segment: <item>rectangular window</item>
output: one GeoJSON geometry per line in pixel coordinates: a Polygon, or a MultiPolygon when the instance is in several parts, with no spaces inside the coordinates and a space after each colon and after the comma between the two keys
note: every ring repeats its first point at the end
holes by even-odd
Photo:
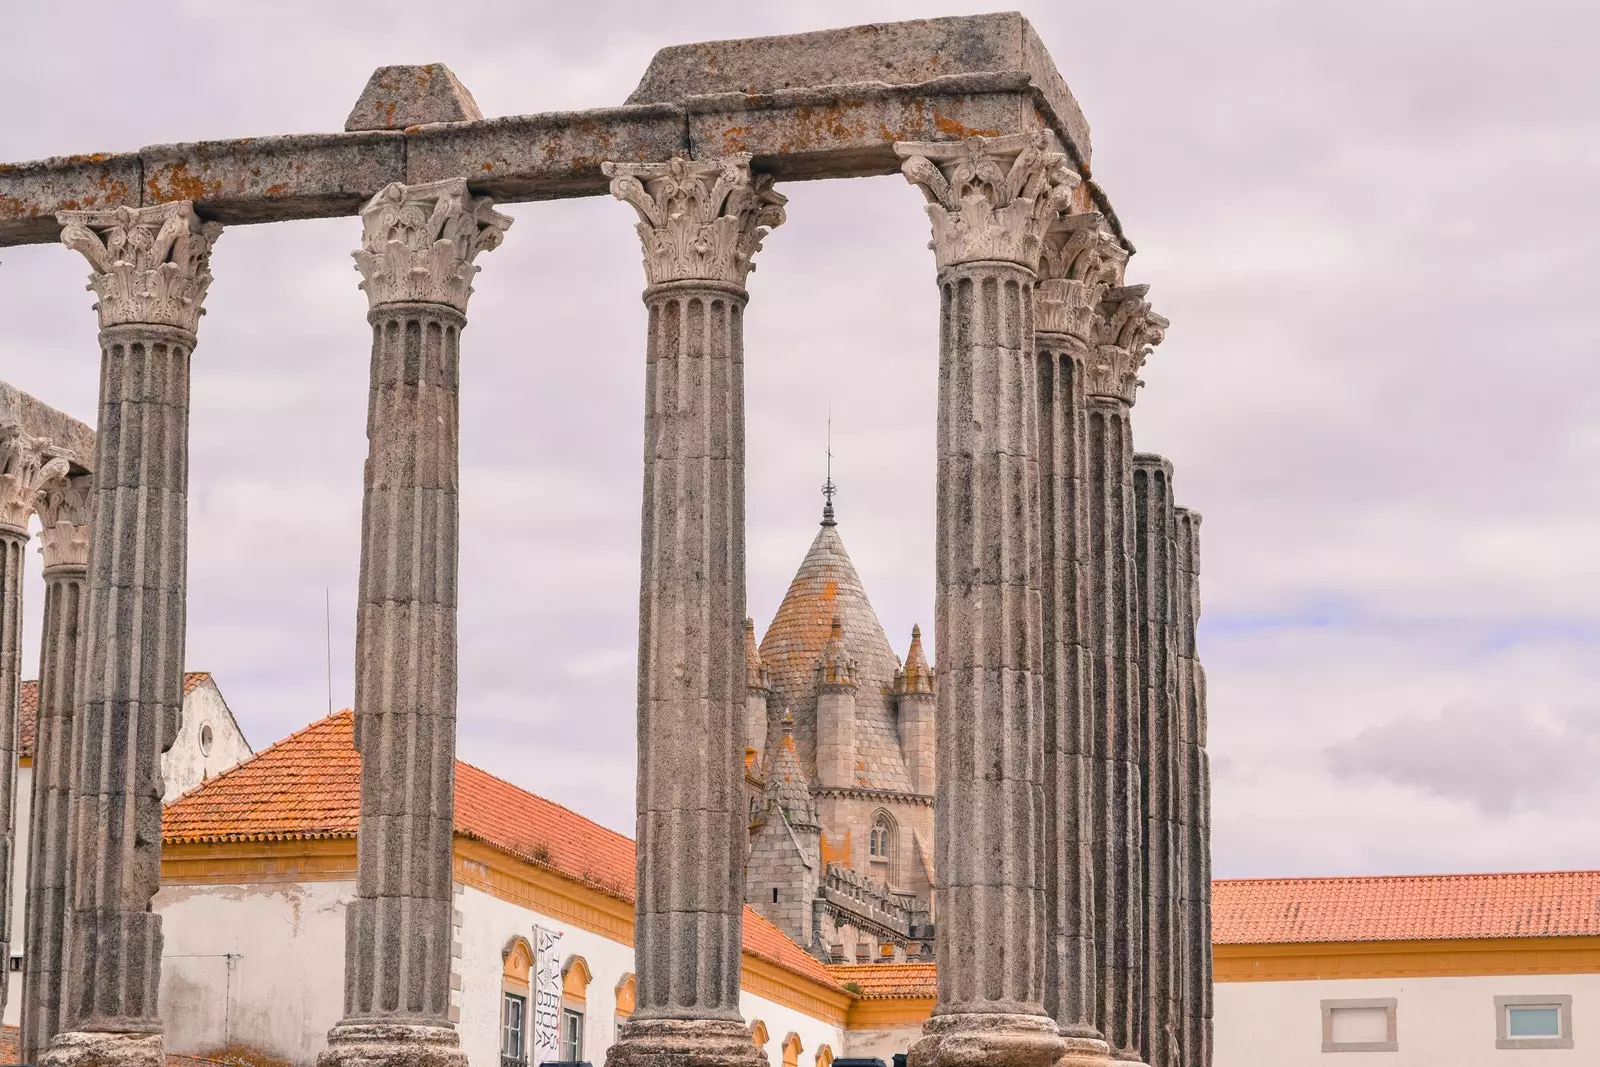
{"type": "Polygon", "coordinates": [[[1573,1049],[1571,1017],[1571,997],[1566,995],[1536,996],[1496,996],[1495,1005],[1497,1020],[1497,1049],[1573,1049]]]}
{"type": "Polygon", "coordinates": [[[1322,1022],[1322,1049],[1323,1053],[1398,1051],[1397,1018],[1397,1000],[1390,998],[1352,1000],[1325,1000],[1321,1002],[1322,1022]]]}
{"type": "Polygon", "coordinates": [[[582,1037],[583,1013],[569,1009],[563,1009],[561,1018],[560,1049],[562,1061],[577,1061],[583,1059],[582,1037]]]}
{"type": "Polygon", "coordinates": [[[501,1057],[502,1067],[516,1067],[527,1062],[525,1033],[526,999],[518,994],[503,993],[502,1016],[501,1057]]]}

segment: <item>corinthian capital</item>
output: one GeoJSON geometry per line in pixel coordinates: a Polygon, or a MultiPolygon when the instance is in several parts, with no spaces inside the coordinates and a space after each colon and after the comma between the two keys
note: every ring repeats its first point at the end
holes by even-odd
{"type": "Polygon", "coordinates": [[[1169,321],[1154,312],[1146,298],[1148,285],[1112,287],[1106,294],[1098,309],[1096,323],[1097,354],[1090,361],[1085,387],[1087,395],[1113,397],[1132,405],[1140,382],[1138,375],[1154,347],[1162,342],[1169,321]]]}
{"type": "Polygon", "coordinates": [[[391,183],[371,198],[362,208],[363,232],[362,248],[353,253],[370,306],[406,302],[446,304],[465,314],[477,268],[474,261],[478,253],[498,248],[513,219],[495,210],[491,198],[471,195],[463,177],[422,184],[391,183]]]}
{"type": "Polygon", "coordinates": [[[699,161],[676,157],[664,163],[603,163],[613,196],[631,205],[636,211],[648,285],[682,281],[708,281],[743,288],[766,234],[784,222],[787,198],[774,190],[771,176],[751,174],[749,153],[741,153],[715,160],[699,161]]]}
{"type": "Polygon", "coordinates": [[[98,296],[96,305],[101,329],[126,324],[154,324],[195,332],[212,276],[208,267],[211,251],[223,228],[218,223],[202,223],[187,200],[141,208],[123,207],[100,211],[71,211],[58,213],[63,244],[87,257],[92,268],[88,289],[98,296]]]}
{"type": "Polygon", "coordinates": [[[1119,284],[1129,255],[1105,226],[1104,217],[1097,212],[1062,215],[1045,231],[1036,294],[1036,331],[1071,335],[1094,344],[1096,312],[1109,289],[1119,284]]]}
{"type": "Polygon", "coordinates": [[[26,533],[40,487],[51,479],[65,474],[69,468],[68,460],[56,454],[48,440],[30,436],[14,423],[0,425],[0,527],[10,531],[26,533]]]}
{"type": "Polygon", "coordinates": [[[933,230],[932,248],[940,269],[957,264],[981,261],[1007,261],[1037,270],[1045,231],[1066,206],[1080,179],[1057,148],[1053,135],[1046,131],[992,138],[972,137],[960,142],[901,142],[894,145],[907,180],[922,189],[933,230]]]}
{"type": "Polygon", "coordinates": [[[46,571],[61,566],[86,567],[89,541],[89,519],[92,484],[92,476],[71,474],[65,461],[58,459],[49,464],[42,473],[35,497],[35,509],[41,521],[40,548],[46,571]]]}

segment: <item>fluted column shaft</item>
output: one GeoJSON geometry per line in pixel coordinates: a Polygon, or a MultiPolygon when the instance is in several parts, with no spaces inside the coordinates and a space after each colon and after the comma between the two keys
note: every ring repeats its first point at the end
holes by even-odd
{"type": "Polygon", "coordinates": [[[1179,814],[1185,780],[1184,726],[1178,686],[1179,665],[1177,536],[1170,463],[1158,455],[1135,455],[1134,488],[1136,521],[1135,562],[1142,723],[1140,757],[1144,822],[1142,849],[1145,891],[1144,992],[1145,1009],[1143,1059],[1153,1067],[1180,1067],[1182,1060],[1183,915],[1185,844],[1179,814]]]}
{"type": "MultiPolygon", "coordinates": [[[[29,536],[26,529],[0,523],[0,820],[0,878],[5,882],[0,888],[0,959],[10,959],[9,931],[13,904],[11,893],[14,836],[13,832],[19,717],[24,560],[29,536]]],[[[8,992],[0,987],[0,1011],[5,1007],[8,992]]]]}
{"type": "Polygon", "coordinates": [[[332,1031],[318,1063],[465,1065],[450,1013],[457,648],[459,405],[460,338],[478,253],[496,247],[510,222],[484,198],[472,196],[461,178],[418,185],[390,184],[362,207],[363,245],[354,255],[369,302],[372,341],[356,634],[354,740],[362,760],[356,896],[345,912],[345,1017],[332,1031]]]}
{"type": "Polygon", "coordinates": [[[62,1025],[71,889],[70,870],[72,774],[78,699],[81,641],[87,577],[89,478],[58,478],[42,492],[38,512],[44,528],[41,537],[46,590],[41,644],[38,704],[32,772],[32,797],[21,1015],[22,1061],[37,1063],[62,1025]]]}
{"type": "Polygon", "coordinates": [[[744,718],[748,661],[745,648],[745,552],[744,285],[764,235],[783,221],[784,198],[772,190],[770,177],[750,173],[748,154],[717,160],[605,165],[613,195],[635,208],[644,256],[647,317],[637,728],[638,750],[635,942],[638,1007],[607,1054],[607,1065],[754,1067],[766,1058],[749,1040],[739,1009],[748,806],[743,789],[744,718]]]}
{"type": "Polygon", "coordinates": [[[1048,139],[1019,136],[954,144],[897,145],[906,177],[924,191],[933,232],[941,306],[937,447],[935,631],[937,744],[936,841],[939,1002],[921,1040],[912,1050],[913,1064],[1053,1064],[1065,1047],[1043,1004],[1046,965],[1044,723],[1045,650],[1041,590],[1039,399],[1035,364],[1034,287],[1042,232],[1078,183],[1048,139]]]}
{"type": "Polygon", "coordinates": [[[1179,1010],[1183,1067],[1210,1067],[1212,1060],[1212,962],[1210,824],[1210,770],[1206,747],[1206,700],[1205,675],[1197,649],[1196,632],[1202,604],[1199,591],[1201,515],[1179,507],[1175,511],[1177,589],[1176,618],[1177,689],[1180,721],[1183,731],[1183,785],[1177,810],[1185,851],[1185,865],[1180,906],[1184,965],[1179,1010]]]}

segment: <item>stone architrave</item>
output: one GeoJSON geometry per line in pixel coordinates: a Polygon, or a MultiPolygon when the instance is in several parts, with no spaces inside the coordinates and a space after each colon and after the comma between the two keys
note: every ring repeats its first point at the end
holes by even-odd
{"type": "Polygon", "coordinates": [[[905,175],[926,197],[942,306],[937,441],[936,617],[937,675],[936,911],[939,1002],[910,1056],[915,1067],[984,1063],[1004,1067],[1045,1067],[1058,1061],[1066,1047],[1043,1003],[1046,949],[1043,659],[1034,306],[1035,275],[1046,230],[1080,181],[1047,133],[895,145],[905,175]]]}
{"type": "Polygon", "coordinates": [[[1210,770],[1206,747],[1207,722],[1205,676],[1197,649],[1196,632],[1201,610],[1199,583],[1201,514],[1182,507],[1175,508],[1177,589],[1177,621],[1178,701],[1183,732],[1183,770],[1185,778],[1178,809],[1185,850],[1185,866],[1180,907],[1183,944],[1184,981],[1180,991],[1181,1063],[1184,1067],[1211,1067],[1213,1046],[1210,821],[1210,770]]]}
{"type": "Polygon", "coordinates": [[[449,1015],[453,896],[452,870],[457,657],[459,345],[479,253],[497,248],[512,221],[458,178],[417,185],[390,184],[362,207],[363,245],[354,254],[373,332],[356,642],[355,746],[363,754],[356,896],[345,914],[345,1013],[317,1061],[324,1066],[464,1067],[466,1058],[449,1015]]]}
{"type": "Polygon", "coordinates": [[[201,221],[188,201],[147,207],[60,213],[62,243],[88,258],[100,327],[101,376],[85,603],[80,691],[73,700],[81,740],[72,755],[72,911],[61,1026],[42,1062],[57,1067],[93,1067],[98,1064],[162,1066],[165,1058],[157,1007],[162,944],[161,919],[150,907],[160,880],[162,756],[176,738],[182,702],[186,607],[189,369],[205,295],[211,281],[210,254],[222,227],[201,221]]]}
{"type": "Polygon", "coordinates": [[[1179,666],[1177,525],[1174,510],[1171,462],[1160,456],[1138,452],[1134,460],[1136,615],[1142,717],[1139,759],[1142,781],[1143,835],[1141,849],[1144,876],[1143,1059],[1153,1067],[1188,1067],[1181,1055],[1182,1033],[1181,1005],[1184,976],[1182,910],[1187,849],[1179,819],[1185,784],[1185,736],[1178,681],[1179,666]]]}
{"type": "Polygon", "coordinates": [[[32,780],[31,823],[21,1015],[21,1051],[23,1063],[38,1063],[61,1026],[70,898],[71,794],[80,644],[85,600],[92,479],[88,474],[72,474],[65,460],[54,460],[36,495],[36,511],[42,526],[40,537],[46,586],[32,780]]]}
{"type": "Polygon", "coordinates": [[[1144,920],[1142,778],[1139,761],[1142,687],[1137,665],[1138,637],[1136,621],[1134,459],[1130,418],[1140,369],[1168,324],[1144,301],[1146,286],[1116,286],[1107,290],[1094,316],[1096,347],[1086,355],[1085,495],[1090,549],[1087,579],[1090,674],[1089,696],[1093,727],[1092,839],[1095,846],[1096,979],[1099,1025],[1116,1059],[1138,1062],[1143,1048],[1144,920]]]}
{"type": "Polygon", "coordinates": [[[1104,294],[1117,282],[1128,257],[1097,212],[1061,216],[1046,233],[1035,303],[1037,392],[1039,405],[1041,542],[1044,666],[1047,958],[1044,1001],[1069,1047],[1061,1067],[1108,1063],[1111,1054],[1099,1027],[1096,996],[1095,829],[1106,821],[1094,819],[1094,770],[1087,570],[1090,561],[1088,502],[1086,496],[1086,368],[1095,344],[1095,314],[1104,294]]]}
{"type": "Polygon", "coordinates": [[[784,220],[784,200],[765,175],[751,175],[748,154],[715,160],[603,165],[614,196],[635,208],[644,256],[648,318],[638,712],[637,881],[635,935],[637,1009],[607,1053],[607,1067],[755,1067],[767,1061],[751,1043],[739,1011],[747,807],[742,787],[742,718],[746,693],[745,614],[743,317],[746,279],[765,235],[784,220]]]}

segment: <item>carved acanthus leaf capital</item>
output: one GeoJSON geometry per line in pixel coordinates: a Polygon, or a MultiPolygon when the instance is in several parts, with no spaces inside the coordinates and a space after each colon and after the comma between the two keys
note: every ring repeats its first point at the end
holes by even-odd
{"type": "Polygon", "coordinates": [[[65,461],[57,459],[48,465],[35,496],[35,509],[41,521],[40,548],[46,571],[62,566],[83,567],[87,564],[92,485],[92,477],[88,475],[73,475],[65,461]]]}
{"type": "Polygon", "coordinates": [[[0,424],[0,528],[25,533],[39,497],[40,490],[54,480],[67,475],[70,469],[69,454],[53,447],[49,439],[35,438],[25,432],[15,423],[0,424]]]}
{"type": "Polygon", "coordinates": [[[603,163],[612,195],[635,208],[648,285],[687,281],[707,281],[743,288],[766,235],[785,221],[786,197],[774,190],[771,175],[751,174],[749,153],[741,153],[715,160],[699,161],[676,157],[664,163],[603,163]]]}
{"type": "Polygon", "coordinates": [[[98,296],[96,305],[101,329],[126,324],[154,324],[195,332],[212,275],[209,268],[210,253],[223,228],[217,223],[200,221],[188,200],[140,208],[123,207],[100,211],[70,211],[58,213],[63,244],[85,256],[92,267],[88,289],[98,296]]]}
{"type": "Polygon", "coordinates": [[[1036,330],[1040,332],[1068,334],[1092,343],[1095,339],[1095,320],[1099,306],[1110,289],[1120,284],[1129,255],[1105,225],[1104,217],[1097,212],[1062,215],[1045,232],[1036,292],[1036,330]]]}
{"type": "Polygon", "coordinates": [[[362,248],[353,253],[370,306],[408,302],[446,304],[465,314],[478,266],[474,262],[478,254],[498,247],[513,219],[495,210],[491,197],[471,195],[464,177],[419,184],[391,183],[371,198],[361,209],[363,224],[362,248]]]}
{"type": "Polygon", "coordinates": [[[922,189],[934,233],[930,245],[939,268],[979,261],[1006,261],[1037,270],[1045,231],[1069,203],[1073,191],[1081,181],[1048,131],[999,137],[971,137],[959,142],[901,142],[894,145],[907,180],[922,189]]]}
{"type": "Polygon", "coordinates": [[[1146,297],[1148,285],[1112,287],[1107,293],[1098,310],[1095,330],[1097,343],[1095,354],[1090,358],[1085,383],[1086,395],[1114,397],[1132,405],[1140,382],[1138,375],[1154,347],[1162,342],[1169,321],[1153,311],[1146,297]]]}

